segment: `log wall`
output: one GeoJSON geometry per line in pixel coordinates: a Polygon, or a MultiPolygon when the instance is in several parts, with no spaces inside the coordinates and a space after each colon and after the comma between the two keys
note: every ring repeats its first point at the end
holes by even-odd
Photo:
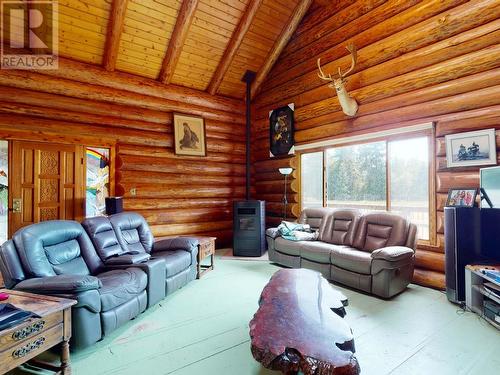
{"type": "MultiPolygon", "coordinates": [[[[277,223],[282,212],[281,200],[284,182],[277,171],[278,166],[297,166],[297,157],[269,160],[268,110],[295,102],[296,138],[297,145],[315,141],[401,127],[431,121],[436,123],[436,242],[428,246],[421,246],[417,249],[414,282],[438,288],[444,288],[443,211],[445,195],[450,187],[467,186],[478,187],[478,168],[446,169],[443,135],[476,129],[500,127],[500,8],[497,0],[404,0],[359,0],[345,2],[345,8],[338,10],[338,4],[312,8],[305,17],[269,75],[254,103],[253,147],[254,173],[254,185],[258,198],[267,200],[268,223],[277,223]],[[334,91],[317,77],[316,58],[321,57],[324,71],[336,73],[338,65],[347,70],[351,60],[344,46],[352,42],[358,49],[358,61],[356,69],[348,78],[347,89],[360,105],[357,115],[350,119],[342,113],[334,91]]],[[[299,186],[295,172],[289,185],[293,192],[291,213],[298,215],[299,186]]]]}
{"type": "Polygon", "coordinates": [[[243,101],[213,96],[203,92],[174,86],[166,86],[157,82],[118,72],[106,72],[101,68],[61,58],[59,70],[42,72],[0,70],[0,139],[16,139],[96,145],[115,145],[117,153],[115,182],[117,195],[124,195],[124,209],[137,211],[146,217],[155,236],[190,234],[218,236],[217,246],[229,245],[232,238],[232,201],[244,197],[245,176],[244,113],[243,101]],[[205,117],[207,144],[207,157],[182,157],[173,155],[173,111],[205,117]],[[131,194],[132,189],[136,189],[136,195],[131,194]]]}

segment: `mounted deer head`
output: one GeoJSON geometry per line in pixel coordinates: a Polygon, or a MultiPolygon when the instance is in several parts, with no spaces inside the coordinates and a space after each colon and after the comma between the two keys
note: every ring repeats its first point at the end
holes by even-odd
{"type": "Polygon", "coordinates": [[[335,89],[341,106],[344,113],[349,116],[354,116],[358,109],[358,103],[348,93],[345,88],[345,84],[347,81],[345,77],[356,67],[357,55],[356,48],[352,43],[345,48],[351,53],[351,57],[352,61],[351,66],[345,73],[342,73],[341,68],[338,68],[338,72],[339,78],[332,78],[331,74],[326,75],[321,68],[320,62],[320,58],[318,58],[317,63],[319,71],[318,76],[320,79],[331,82],[328,86],[335,89]]]}

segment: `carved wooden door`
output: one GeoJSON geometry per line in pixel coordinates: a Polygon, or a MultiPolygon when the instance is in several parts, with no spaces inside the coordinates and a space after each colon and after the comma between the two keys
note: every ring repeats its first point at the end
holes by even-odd
{"type": "Polygon", "coordinates": [[[83,146],[59,144],[13,141],[12,146],[11,179],[10,206],[10,223],[9,228],[10,236],[21,227],[42,221],[58,219],[79,220],[83,219],[84,189],[84,181],[83,146]]]}

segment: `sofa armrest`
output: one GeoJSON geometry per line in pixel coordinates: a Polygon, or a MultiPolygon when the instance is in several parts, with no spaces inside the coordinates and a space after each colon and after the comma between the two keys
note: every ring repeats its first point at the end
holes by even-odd
{"type": "Polygon", "coordinates": [[[267,229],[266,230],[266,236],[271,238],[274,239],[275,239],[280,236],[280,233],[278,228],[269,228],[267,229]]]}
{"type": "Polygon", "coordinates": [[[389,246],[391,247],[386,247],[374,250],[371,254],[372,259],[379,259],[389,261],[398,261],[411,258],[415,255],[413,249],[407,247],[401,246],[389,246]]]}
{"type": "Polygon", "coordinates": [[[37,278],[33,278],[22,281],[15,286],[15,289],[37,293],[56,294],[70,294],[99,289],[102,285],[99,279],[93,276],[71,275],[58,275],[56,276],[52,276],[37,278]]]}
{"type": "Polygon", "coordinates": [[[104,262],[106,266],[123,265],[134,265],[146,262],[150,259],[151,255],[144,252],[145,253],[130,254],[126,254],[115,256],[109,258],[104,262]]]}
{"type": "Polygon", "coordinates": [[[153,252],[165,251],[182,250],[192,253],[198,250],[198,246],[199,242],[197,239],[189,237],[177,237],[173,238],[160,239],[154,242],[153,247],[153,252]]]}

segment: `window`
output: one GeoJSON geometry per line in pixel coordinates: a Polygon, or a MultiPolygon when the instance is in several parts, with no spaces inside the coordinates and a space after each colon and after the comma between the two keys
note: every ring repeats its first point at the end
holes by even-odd
{"type": "Polygon", "coordinates": [[[86,147],[86,217],[91,217],[105,214],[105,198],[109,196],[110,170],[109,166],[110,154],[110,149],[102,148],[86,147]]]}
{"type": "Polygon", "coordinates": [[[385,142],[370,143],[329,149],[326,151],[327,161],[327,206],[339,206],[369,210],[386,210],[386,146],[385,142]]]}
{"type": "Polygon", "coordinates": [[[302,203],[303,207],[323,207],[323,152],[316,152],[314,153],[302,154],[301,159],[302,170],[301,181],[302,203]]]}
{"type": "Polygon", "coordinates": [[[302,208],[323,206],[323,199],[327,207],[341,207],[356,208],[364,211],[385,210],[398,213],[417,225],[419,240],[430,240],[429,170],[430,166],[429,153],[429,137],[423,136],[401,140],[386,139],[381,141],[334,147],[318,152],[301,154],[301,202],[302,208]],[[325,160],[325,167],[323,172],[323,160],[325,160]]]}
{"type": "Polygon", "coordinates": [[[423,137],[406,140],[388,142],[389,159],[390,193],[390,210],[407,218],[418,227],[419,239],[425,240],[429,240],[429,163],[429,145],[428,138],[423,137]]]}
{"type": "Polygon", "coordinates": [[[8,239],[8,141],[0,140],[0,245],[8,239]]]}

